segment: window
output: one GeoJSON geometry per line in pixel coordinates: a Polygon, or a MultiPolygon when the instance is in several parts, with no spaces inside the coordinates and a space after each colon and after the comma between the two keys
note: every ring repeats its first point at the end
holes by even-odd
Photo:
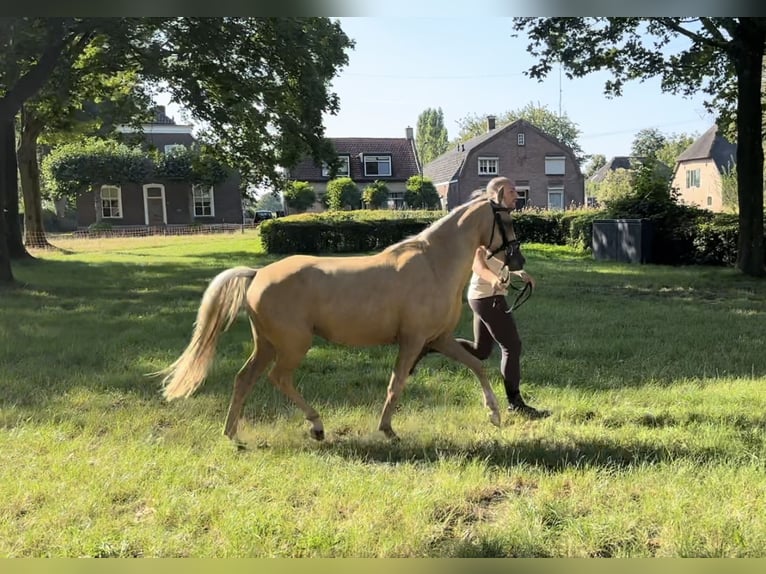
{"type": "Polygon", "coordinates": [[[525,134],[523,133],[518,133],[517,136],[517,145],[520,146],[524,146],[525,144],[525,134]]]}
{"type": "Polygon", "coordinates": [[[545,175],[565,175],[565,156],[547,156],[545,159],[545,175]]]}
{"type": "Polygon", "coordinates": [[[101,216],[105,219],[109,219],[122,218],[121,191],[121,187],[104,185],[102,186],[100,191],[101,199],[101,216]]]}
{"type": "Polygon", "coordinates": [[[548,210],[564,210],[564,187],[548,187],[548,210]]]}
{"type": "Polygon", "coordinates": [[[214,196],[213,187],[210,187],[202,185],[194,185],[192,188],[193,201],[194,205],[194,217],[203,217],[214,216],[214,196]]]}
{"type": "Polygon", "coordinates": [[[523,209],[528,203],[529,187],[516,186],[516,189],[518,197],[516,201],[516,209],[523,209]]]}
{"type": "Polygon", "coordinates": [[[711,207],[713,203],[713,199],[712,196],[707,196],[707,206],[710,207],[711,207]]]}
{"type": "Polygon", "coordinates": [[[686,170],[686,188],[696,187],[699,188],[700,186],[700,169],[696,169],[692,170],[686,170]]]}
{"type": "Polygon", "coordinates": [[[364,155],[364,176],[392,176],[391,163],[391,157],[387,155],[364,155]]]}
{"type": "MultiPolygon", "coordinates": [[[[339,165],[335,177],[350,177],[350,160],[349,156],[345,156],[341,155],[339,158],[339,165]]],[[[329,177],[330,173],[329,166],[323,162],[322,167],[322,177],[329,177]]]]}
{"type": "Polygon", "coordinates": [[[478,157],[478,175],[498,175],[498,157],[478,157]]]}
{"type": "Polygon", "coordinates": [[[168,144],[164,146],[164,150],[165,154],[171,153],[177,151],[181,151],[186,150],[186,146],[182,144],[168,144]]]}

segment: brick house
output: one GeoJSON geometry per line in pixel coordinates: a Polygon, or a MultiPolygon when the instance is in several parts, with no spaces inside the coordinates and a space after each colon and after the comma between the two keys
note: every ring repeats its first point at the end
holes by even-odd
{"type": "MultiPolygon", "coordinates": [[[[407,181],[411,176],[420,174],[420,166],[415,146],[412,127],[407,127],[404,138],[328,138],[332,143],[341,161],[340,167],[334,177],[350,177],[359,187],[361,191],[376,180],[384,181],[389,190],[389,208],[403,207],[407,181]]],[[[326,165],[316,165],[311,158],[306,158],[293,168],[288,170],[289,178],[294,181],[305,181],[312,185],[317,196],[317,202],[306,211],[315,212],[324,210],[322,199],[326,193],[330,175],[326,165]]]]}
{"type": "Polygon", "coordinates": [[[524,120],[518,120],[496,129],[494,116],[488,116],[485,133],[458,145],[423,167],[424,175],[432,180],[442,200],[442,206],[449,210],[469,200],[473,191],[485,187],[492,177],[503,175],[514,181],[519,194],[518,207],[530,206],[553,209],[563,209],[571,204],[582,205],[584,201],[584,177],[571,149],[524,120]]]}
{"type": "Polygon", "coordinates": [[[698,138],[678,157],[673,176],[672,187],[679,190],[679,198],[681,202],[690,205],[695,205],[716,212],[724,211],[723,196],[723,181],[722,176],[736,164],[736,146],[717,133],[718,129],[715,124],[698,138]]]}
{"type": "MultiPolygon", "coordinates": [[[[243,216],[239,175],[233,171],[226,180],[212,187],[195,185],[186,182],[157,180],[141,184],[101,185],[99,189],[81,194],[76,199],[77,223],[78,227],[86,227],[98,221],[107,222],[114,226],[135,227],[175,225],[235,223],[242,224],[243,216]],[[99,193],[100,201],[96,202],[95,192],[99,193]]],[[[164,153],[177,146],[188,147],[195,143],[191,126],[176,124],[173,119],[166,115],[164,106],[157,106],[153,123],[142,125],[143,141],[148,147],[157,149],[164,153]]],[[[130,128],[121,128],[122,133],[134,133],[130,128]]]]}

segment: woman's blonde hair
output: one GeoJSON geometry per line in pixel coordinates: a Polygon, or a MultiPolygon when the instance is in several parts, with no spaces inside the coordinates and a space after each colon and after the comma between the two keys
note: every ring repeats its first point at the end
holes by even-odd
{"type": "Polygon", "coordinates": [[[485,189],[478,189],[471,193],[471,198],[476,198],[485,197],[497,203],[500,203],[502,196],[502,192],[504,184],[509,184],[513,188],[515,187],[512,181],[508,177],[502,176],[498,176],[489,181],[485,189]]]}

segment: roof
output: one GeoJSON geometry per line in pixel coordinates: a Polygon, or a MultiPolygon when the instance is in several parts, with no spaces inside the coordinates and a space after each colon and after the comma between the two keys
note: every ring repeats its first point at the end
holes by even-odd
{"type": "MultiPolygon", "coordinates": [[[[413,140],[406,138],[352,138],[328,138],[335,148],[339,155],[350,155],[350,178],[356,182],[379,179],[387,181],[405,181],[410,177],[420,173],[413,140]],[[361,155],[372,155],[378,154],[391,156],[392,175],[387,177],[365,176],[363,168],[361,155]]],[[[322,167],[315,164],[311,158],[306,158],[289,171],[292,179],[303,181],[325,181],[329,179],[322,175],[322,167]]]]}
{"type": "Polygon", "coordinates": [[[708,160],[712,159],[716,164],[719,171],[723,172],[732,162],[736,161],[736,144],[732,144],[725,138],[718,134],[718,130],[717,125],[714,125],[690,145],[677,159],[679,163],[687,161],[704,160],[708,160]]]}
{"type": "Polygon", "coordinates": [[[175,121],[170,117],[166,115],[166,110],[165,106],[156,106],[153,111],[154,115],[153,120],[149,123],[156,125],[176,125],[175,121]]]}
{"type": "MultiPolygon", "coordinates": [[[[603,181],[609,173],[618,169],[631,169],[637,163],[644,163],[648,158],[644,156],[614,156],[610,161],[596,171],[589,179],[590,182],[599,183],[603,181]]],[[[672,169],[662,162],[656,159],[656,171],[664,176],[669,177],[672,175],[672,169]]]]}
{"type": "Polygon", "coordinates": [[[523,119],[520,119],[470,139],[460,144],[433,160],[423,168],[424,176],[429,178],[436,184],[447,182],[457,179],[460,175],[466,158],[473,149],[480,146],[504,132],[520,126],[533,130],[541,136],[559,146],[575,158],[570,148],[556,139],[550,136],[532,124],[523,119]]]}

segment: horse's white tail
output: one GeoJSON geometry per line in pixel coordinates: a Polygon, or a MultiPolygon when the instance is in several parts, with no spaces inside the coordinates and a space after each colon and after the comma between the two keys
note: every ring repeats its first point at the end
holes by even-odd
{"type": "Polygon", "coordinates": [[[215,351],[220,333],[226,330],[236,318],[245,300],[247,290],[257,271],[253,268],[241,266],[229,269],[219,274],[212,280],[204,293],[198,312],[191,341],[178,359],[168,367],[154,374],[163,376],[163,396],[168,400],[188,397],[203,383],[215,356],[215,351]]]}

